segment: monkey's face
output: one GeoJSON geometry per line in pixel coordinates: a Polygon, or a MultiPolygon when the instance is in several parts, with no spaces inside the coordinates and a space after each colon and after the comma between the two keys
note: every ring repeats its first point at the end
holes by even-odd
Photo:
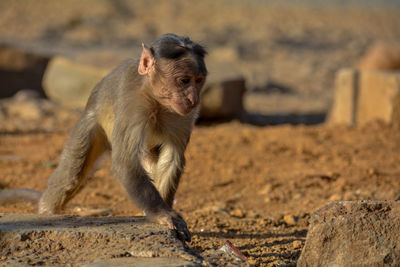
{"type": "Polygon", "coordinates": [[[170,91],[172,91],[169,101],[170,108],[171,108],[177,113],[181,115],[185,115],[189,113],[199,104],[200,100],[200,92],[204,84],[205,79],[205,75],[193,75],[195,74],[189,75],[188,74],[183,76],[176,78],[174,82],[176,87],[170,91]]]}
{"type": "Polygon", "coordinates": [[[164,72],[162,82],[158,96],[162,104],[182,116],[189,114],[200,102],[200,92],[204,85],[206,79],[206,75],[199,71],[197,62],[192,59],[187,60],[182,60],[170,62],[169,67],[167,72],[164,72]]]}

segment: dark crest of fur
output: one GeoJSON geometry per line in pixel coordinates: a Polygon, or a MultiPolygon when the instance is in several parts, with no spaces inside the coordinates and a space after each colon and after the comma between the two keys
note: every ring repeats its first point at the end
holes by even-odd
{"type": "Polygon", "coordinates": [[[197,58],[200,65],[200,69],[203,74],[207,75],[207,70],[204,62],[204,58],[207,53],[204,47],[194,42],[188,37],[175,35],[175,34],[168,33],[163,35],[158,39],[151,45],[150,49],[156,59],[163,58],[176,60],[188,55],[189,54],[193,54],[197,58]]]}

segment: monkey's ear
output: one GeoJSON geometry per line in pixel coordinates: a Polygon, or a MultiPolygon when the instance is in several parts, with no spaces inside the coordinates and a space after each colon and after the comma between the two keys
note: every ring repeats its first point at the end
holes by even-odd
{"type": "Polygon", "coordinates": [[[142,43],[142,48],[143,48],[139,64],[138,69],[138,73],[141,75],[146,75],[150,73],[154,70],[155,60],[155,59],[151,51],[147,46],[142,43]]]}

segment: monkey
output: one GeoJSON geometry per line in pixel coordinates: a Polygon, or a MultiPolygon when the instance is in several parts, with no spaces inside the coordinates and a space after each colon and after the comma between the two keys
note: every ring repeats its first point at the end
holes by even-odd
{"type": "Polygon", "coordinates": [[[96,161],[104,152],[111,151],[111,172],[120,182],[132,201],[143,210],[148,219],[176,231],[180,238],[190,242],[191,236],[183,217],[172,208],[175,193],[185,166],[185,158],[184,153],[188,144],[192,130],[199,113],[200,92],[204,85],[208,73],[204,59],[207,53],[204,47],[187,37],[169,33],[163,35],[149,46],[142,44],[142,51],[139,60],[129,59],[123,62],[97,84],[91,92],[82,115],[73,128],[62,152],[58,166],[49,178],[47,187],[43,193],[28,189],[19,189],[4,191],[0,195],[0,202],[3,202],[12,195],[27,200],[38,202],[38,214],[58,214],[70,199],[82,188],[96,161]]]}

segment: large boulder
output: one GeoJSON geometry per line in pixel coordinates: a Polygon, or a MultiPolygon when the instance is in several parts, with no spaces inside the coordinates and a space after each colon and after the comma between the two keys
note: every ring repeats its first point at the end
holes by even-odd
{"type": "Polygon", "coordinates": [[[298,266],[399,266],[400,260],[400,202],[396,201],[343,201],[329,203],[311,216],[310,224],[304,248],[298,261],[298,266]]]}
{"type": "Polygon", "coordinates": [[[110,70],[77,63],[64,57],[54,57],[49,63],[43,79],[43,87],[47,97],[59,103],[69,107],[78,108],[84,107],[86,103],[91,91],[94,87],[110,70]]]}

